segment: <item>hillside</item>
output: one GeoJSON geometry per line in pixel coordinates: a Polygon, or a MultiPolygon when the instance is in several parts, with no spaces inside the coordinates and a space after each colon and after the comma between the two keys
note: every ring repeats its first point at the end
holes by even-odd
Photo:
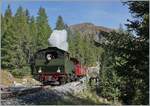
{"type": "Polygon", "coordinates": [[[83,32],[85,32],[85,30],[89,30],[87,31],[92,33],[93,31],[93,33],[104,32],[109,32],[113,30],[113,29],[101,26],[97,26],[91,23],[79,23],[81,24],[70,25],[69,27],[72,29],[78,31],[76,30],[83,32]]]}
{"type": "Polygon", "coordinates": [[[12,75],[8,70],[1,70],[0,73],[0,77],[1,81],[0,82],[0,86],[7,86],[5,87],[16,86],[17,88],[17,84],[24,86],[35,85],[42,84],[40,83],[36,80],[31,77],[33,76],[25,76],[22,78],[17,78],[12,75]]]}
{"type": "Polygon", "coordinates": [[[97,26],[91,23],[79,23],[81,24],[70,25],[69,28],[70,29],[72,33],[80,32],[83,37],[92,38],[96,38],[96,39],[101,37],[102,33],[104,32],[108,33],[112,31],[113,29],[101,26],[97,26]]]}

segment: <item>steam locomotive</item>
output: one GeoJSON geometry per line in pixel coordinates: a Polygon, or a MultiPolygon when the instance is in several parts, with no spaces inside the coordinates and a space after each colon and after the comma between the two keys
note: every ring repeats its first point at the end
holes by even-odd
{"type": "Polygon", "coordinates": [[[68,82],[77,80],[82,77],[86,75],[86,68],[81,65],[79,61],[75,58],[71,58],[69,55],[69,53],[56,47],[48,47],[48,48],[37,51],[34,56],[31,62],[32,76],[33,74],[34,78],[40,81],[44,84],[51,84],[55,82],[58,82],[59,84],[60,85],[68,82]]]}

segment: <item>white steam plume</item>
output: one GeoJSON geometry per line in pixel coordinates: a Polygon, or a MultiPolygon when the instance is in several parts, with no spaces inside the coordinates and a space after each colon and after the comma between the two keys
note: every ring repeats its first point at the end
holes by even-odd
{"type": "Polygon", "coordinates": [[[67,36],[67,31],[65,30],[54,30],[48,40],[49,44],[50,44],[54,47],[56,47],[65,51],[68,51],[68,47],[67,36]]]}

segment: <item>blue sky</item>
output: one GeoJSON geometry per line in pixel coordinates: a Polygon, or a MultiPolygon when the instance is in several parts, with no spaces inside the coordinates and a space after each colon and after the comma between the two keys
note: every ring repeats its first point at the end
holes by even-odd
{"type": "Polygon", "coordinates": [[[21,6],[25,9],[28,9],[30,13],[30,15],[37,16],[38,10],[41,7],[45,8],[48,18],[49,23],[52,28],[54,28],[58,16],[61,15],[63,18],[65,23],[69,25],[82,23],[87,22],[89,22],[99,26],[104,26],[110,28],[118,28],[120,24],[125,25],[123,24],[127,23],[127,18],[131,19],[131,15],[130,14],[127,6],[125,5],[124,7],[120,0],[104,0],[94,1],[90,0],[86,1],[87,0],[69,1],[57,1],[41,1],[31,1],[27,0],[22,1],[17,0],[13,1],[5,1],[3,0],[2,3],[2,13],[4,13],[6,9],[8,4],[10,4],[13,13],[14,15],[16,11],[19,6],[21,6]]]}

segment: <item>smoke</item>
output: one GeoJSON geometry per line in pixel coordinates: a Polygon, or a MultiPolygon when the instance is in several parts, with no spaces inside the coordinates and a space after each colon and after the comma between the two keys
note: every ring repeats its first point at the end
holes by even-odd
{"type": "Polygon", "coordinates": [[[54,47],[56,47],[65,51],[68,51],[68,47],[67,36],[67,31],[65,30],[54,30],[48,40],[49,44],[53,46],[54,47]]]}

